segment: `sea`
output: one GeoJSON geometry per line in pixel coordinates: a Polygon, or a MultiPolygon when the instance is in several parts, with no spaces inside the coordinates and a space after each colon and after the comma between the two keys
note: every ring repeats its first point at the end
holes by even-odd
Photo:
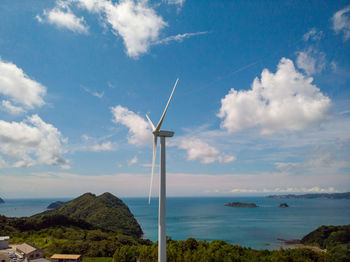
{"type": "MultiPolygon", "coordinates": [[[[166,227],[168,236],[175,240],[185,240],[192,237],[198,240],[223,240],[229,243],[257,249],[278,249],[284,245],[282,239],[287,240],[299,239],[322,225],[341,225],[350,224],[350,200],[316,199],[273,199],[262,197],[167,197],[167,218],[166,227]],[[223,206],[229,202],[255,203],[259,208],[231,207],[223,206]],[[280,203],[286,203],[290,206],[286,208],[279,208],[280,203]]],[[[149,206],[147,198],[122,198],[140,224],[144,233],[144,237],[153,241],[157,241],[158,231],[158,199],[154,198],[149,206]]],[[[5,199],[6,203],[0,205],[0,214],[11,217],[18,217],[29,216],[44,211],[49,204],[55,201],[67,201],[71,199],[54,198],[56,199],[5,199]]]]}

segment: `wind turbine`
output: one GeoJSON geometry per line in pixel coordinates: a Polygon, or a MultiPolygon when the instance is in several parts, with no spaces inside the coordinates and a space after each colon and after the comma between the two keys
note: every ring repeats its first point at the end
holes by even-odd
{"type": "Polygon", "coordinates": [[[161,146],[160,151],[160,165],[159,188],[159,208],[158,231],[158,262],[166,262],[166,167],[165,154],[166,150],[165,143],[165,138],[174,136],[174,131],[160,130],[162,124],[166,113],[179,79],[177,79],[174,86],[164,111],[156,127],[155,127],[150,119],[146,113],[146,116],[151,127],[154,138],[153,143],[153,148],[152,169],[150,186],[149,195],[149,204],[150,204],[152,189],[154,169],[156,155],[157,145],[157,138],[160,137],[160,142],[161,146]]]}

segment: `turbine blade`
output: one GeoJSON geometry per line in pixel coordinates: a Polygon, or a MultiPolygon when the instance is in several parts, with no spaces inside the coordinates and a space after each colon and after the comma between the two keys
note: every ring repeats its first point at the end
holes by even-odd
{"type": "Polygon", "coordinates": [[[150,183],[149,198],[148,202],[150,205],[151,197],[153,183],[153,180],[154,170],[156,154],[157,146],[157,137],[158,136],[154,135],[153,151],[152,166],[152,170],[150,183]]]}
{"type": "Polygon", "coordinates": [[[168,101],[164,111],[159,121],[155,130],[155,131],[159,131],[161,126],[166,113],[170,102],[171,100],[176,87],[179,79],[177,78],[174,86],[168,101]]]}
{"type": "Polygon", "coordinates": [[[152,128],[152,131],[156,130],[155,129],[155,127],[147,114],[146,113],[146,117],[149,123],[152,128]]]}

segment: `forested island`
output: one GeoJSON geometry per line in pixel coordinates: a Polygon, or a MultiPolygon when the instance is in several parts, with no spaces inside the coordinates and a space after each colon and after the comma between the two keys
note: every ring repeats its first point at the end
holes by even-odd
{"type": "Polygon", "coordinates": [[[295,198],[304,199],[313,199],[317,198],[326,199],[350,199],[350,192],[347,192],[343,193],[321,193],[307,194],[297,195],[293,194],[281,195],[272,195],[266,196],[266,198],[281,199],[297,199],[295,198]]]}
{"type": "Polygon", "coordinates": [[[0,200],[0,204],[5,203],[5,202],[1,197],[0,200]]]}
{"type": "Polygon", "coordinates": [[[253,203],[249,203],[233,202],[229,202],[231,203],[226,203],[225,206],[234,207],[245,207],[254,208],[259,207],[255,204],[253,203]]]}
{"type": "MultiPolygon", "coordinates": [[[[109,193],[105,193],[99,196],[90,193],[86,193],[56,209],[47,211],[30,217],[22,218],[8,218],[0,215],[0,235],[9,235],[12,244],[25,242],[45,250],[46,257],[54,253],[73,254],[81,254],[85,257],[99,257],[99,260],[90,261],[107,262],[113,257],[114,262],[127,261],[140,261],[145,262],[157,261],[157,243],[142,238],[142,229],[126,205],[120,199],[109,193]]],[[[308,248],[285,249],[275,250],[255,250],[228,243],[220,240],[210,241],[198,241],[194,238],[190,238],[184,241],[178,241],[168,238],[167,245],[167,262],[178,261],[291,261],[347,261],[350,256],[350,225],[346,226],[323,226],[305,236],[301,241],[304,245],[314,245],[327,250],[326,252],[317,252],[308,248]]]]}

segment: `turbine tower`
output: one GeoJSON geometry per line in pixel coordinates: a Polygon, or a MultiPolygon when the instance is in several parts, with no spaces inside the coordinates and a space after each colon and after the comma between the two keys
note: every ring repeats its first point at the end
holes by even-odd
{"type": "Polygon", "coordinates": [[[161,146],[160,151],[161,155],[160,160],[160,165],[159,188],[159,208],[158,231],[158,262],[166,262],[166,160],[166,154],[165,138],[174,136],[174,131],[160,130],[162,124],[170,102],[178,82],[178,79],[177,79],[174,86],[164,111],[156,127],[155,127],[150,119],[146,113],[146,116],[151,127],[154,138],[153,143],[153,148],[152,169],[150,186],[149,195],[149,204],[150,204],[152,189],[154,169],[156,155],[157,145],[157,138],[160,137],[160,142],[161,146]]]}

